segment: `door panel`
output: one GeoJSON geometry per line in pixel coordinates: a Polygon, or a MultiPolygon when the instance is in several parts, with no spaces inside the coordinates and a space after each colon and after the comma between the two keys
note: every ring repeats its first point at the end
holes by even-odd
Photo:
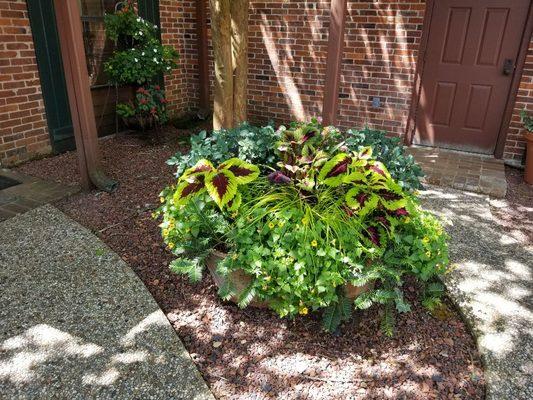
{"type": "Polygon", "coordinates": [[[53,0],[27,0],[28,11],[34,42],[35,50],[47,120],[53,150],[57,153],[74,149],[75,147],[74,134],[69,105],[65,79],[56,24],[53,0]]]}
{"type": "Polygon", "coordinates": [[[512,78],[512,71],[508,74],[504,73],[504,63],[509,58],[514,65],[517,56],[531,0],[435,0],[426,53],[419,103],[417,111],[414,143],[490,154],[494,152],[512,78]]]}

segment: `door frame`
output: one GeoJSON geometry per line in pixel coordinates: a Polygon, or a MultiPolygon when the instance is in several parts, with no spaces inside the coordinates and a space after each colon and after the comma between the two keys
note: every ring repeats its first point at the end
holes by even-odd
{"type": "MultiPolygon", "coordinates": [[[[530,0],[528,16],[524,28],[509,90],[502,120],[497,139],[494,154],[494,158],[502,158],[508,131],[522,75],[530,41],[533,33],[533,0],[530,0]]],[[[404,138],[404,143],[408,146],[412,145],[413,140],[416,128],[416,117],[419,104],[425,64],[427,53],[427,46],[433,19],[433,14],[434,6],[437,0],[427,0],[423,22],[423,26],[418,57],[416,65],[412,88],[411,100],[404,138]]]]}

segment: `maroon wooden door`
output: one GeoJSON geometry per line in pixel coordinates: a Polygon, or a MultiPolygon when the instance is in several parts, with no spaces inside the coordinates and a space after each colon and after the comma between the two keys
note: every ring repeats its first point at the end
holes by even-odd
{"type": "Polygon", "coordinates": [[[416,120],[416,129],[414,142],[420,144],[490,154],[494,152],[507,99],[523,32],[529,10],[530,0],[435,0],[427,46],[425,63],[416,120]]]}

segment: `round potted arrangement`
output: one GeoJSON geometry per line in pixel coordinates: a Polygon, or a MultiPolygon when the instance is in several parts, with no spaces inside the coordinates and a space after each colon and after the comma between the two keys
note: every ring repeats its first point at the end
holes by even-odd
{"type": "Polygon", "coordinates": [[[434,216],[420,208],[415,192],[395,180],[385,165],[373,153],[373,148],[354,144],[333,127],[323,128],[314,121],[307,124],[294,124],[288,129],[281,127],[271,138],[273,157],[268,165],[256,165],[233,156],[217,165],[206,159],[201,159],[180,174],[176,184],[168,187],[161,194],[161,206],[156,214],[162,217],[161,230],[165,242],[178,258],[170,264],[174,272],[187,274],[193,282],[200,280],[206,263],[223,299],[232,300],[242,308],[250,305],[271,308],[281,317],[292,317],[323,309],[324,328],[333,332],[342,321],[349,319],[353,309],[365,309],[375,303],[384,304],[385,310],[382,327],[386,334],[393,335],[393,313],[410,311],[410,306],[404,297],[402,287],[406,275],[415,276],[424,287],[423,303],[430,308],[438,305],[442,287],[436,280],[437,276],[445,272],[448,259],[446,236],[439,222],[434,216]]]}

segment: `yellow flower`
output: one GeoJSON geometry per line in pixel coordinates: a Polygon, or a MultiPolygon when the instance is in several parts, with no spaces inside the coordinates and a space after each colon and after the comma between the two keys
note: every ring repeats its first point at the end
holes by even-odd
{"type": "Polygon", "coordinates": [[[406,217],[404,220],[404,224],[405,223],[407,224],[411,222],[411,218],[410,217],[406,217]]]}
{"type": "Polygon", "coordinates": [[[308,220],[305,216],[301,221],[303,225],[307,225],[309,221],[308,220]]]}
{"type": "Polygon", "coordinates": [[[422,242],[427,244],[429,242],[429,238],[427,236],[423,238],[422,241],[422,242]]]}
{"type": "Polygon", "coordinates": [[[317,247],[318,244],[316,240],[313,240],[311,243],[312,247],[317,247]]]}
{"type": "Polygon", "coordinates": [[[164,197],[160,197],[160,202],[163,203],[165,202],[165,198],[164,197]]]}
{"type": "Polygon", "coordinates": [[[162,234],[163,236],[167,236],[169,232],[169,230],[165,228],[165,229],[162,230],[162,234]]]}
{"type": "Polygon", "coordinates": [[[419,195],[419,191],[417,190],[415,190],[414,193],[415,196],[418,196],[419,195]]]}
{"type": "Polygon", "coordinates": [[[285,223],[284,221],[279,221],[278,225],[280,226],[278,227],[282,227],[286,224],[285,223]]]}
{"type": "Polygon", "coordinates": [[[231,260],[237,260],[238,256],[237,254],[233,254],[231,258],[233,259],[231,260]]]}
{"type": "Polygon", "coordinates": [[[272,229],[276,226],[275,225],[273,222],[270,222],[268,225],[269,228],[272,229]]]}
{"type": "Polygon", "coordinates": [[[431,252],[429,251],[428,251],[424,254],[429,258],[431,256],[431,252]]]}
{"type": "Polygon", "coordinates": [[[168,245],[168,247],[171,251],[175,246],[175,244],[173,242],[169,242],[168,245]]]}
{"type": "Polygon", "coordinates": [[[308,313],[308,308],[306,307],[300,307],[299,310],[299,314],[303,315],[307,315],[308,313]]]}

